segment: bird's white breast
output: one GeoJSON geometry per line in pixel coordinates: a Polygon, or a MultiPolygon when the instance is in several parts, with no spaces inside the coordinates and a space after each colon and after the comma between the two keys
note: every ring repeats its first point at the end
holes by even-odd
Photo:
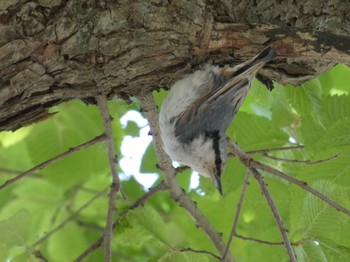
{"type": "Polygon", "coordinates": [[[201,135],[195,138],[188,144],[181,143],[175,136],[175,127],[176,117],[180,115],[187,107],[191,105],[201,96],[208,91],[208,86],[206,83],[211,80],[212,75],[209,71],[215,71],[220,69],[214,66],[208,66],[203,70],[197,71],[190,75],[176,82],[170,91],[162,106],[159,118],[159,121],[164,149],[174,162],[176,161],[189,166],[194,170],[205,176],[210,176],[208,169],[204,167],[209,164],[206,163],[206,159],[215,159],[214,152],[212,149],[213,143],[211,140],[205,140],[204,135],[201,135]],[[202,158],[194,157],[203,155],[203,152],[206,156],[202,158]]]}

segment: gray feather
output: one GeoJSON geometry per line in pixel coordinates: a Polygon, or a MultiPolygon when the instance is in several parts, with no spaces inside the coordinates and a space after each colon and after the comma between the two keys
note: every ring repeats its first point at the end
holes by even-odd
{"type": "Polygon", "coordinates": [[[275,49],[268,47],[255,57],[235,67],[228,67],[224,68],[220,71],[211,70],[207,80],[197,90],[208,90],[182,112],[175,121],[175,136],[183,143],[188,144],[194,139],[205,131],[212,131],[219,130],[223,136],[235,114],[239,109],[249,90],[252,79],[263,65],[275,58],[276,54],[275,49]]]}
{"type": "MultiPolygon", "coordinates": [[[[182,143],[188,144],[205,130],[210,131],[220,130],[223,136],[233,118],[234,115],[238,110],[247,93],[249,81],[245,78],[235,86],[227,89],[227,92],[220,95],[214,100],[208,99],[198,105],[193,105],[185,111],[185,115],[178,120],[175,125],[175,134],[182,143]]],[[[223,77],[219,78],[218,76],[213,78],[213,84],[214,82],[213,90],[219,90],[224,84],[228,84],[229,80],[223,81],[223,77]]]]}

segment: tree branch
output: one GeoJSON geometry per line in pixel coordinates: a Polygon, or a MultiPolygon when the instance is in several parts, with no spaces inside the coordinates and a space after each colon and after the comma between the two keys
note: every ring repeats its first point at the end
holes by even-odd
{"type": "Polygon", "coordinates": [[[24,1],[16,1],[16,6],[10,1],[1,1],[0,59],[1,88],[0,93],[0,130],[14,130],[49,117],[47,109],[70,99],[93,97],[99,89],[108,92],[109,97],[116,95],[125,98],[170,84],[205,61],[213,61],[223,64],[233,63],[253,56],[268,43],[276,48],[280,58],[266,68],[260,72],[280,83],[299,85],[323,72],[338,63],[350,64],[349,45],[349,24],[347,18],[349,11],[347,0],[335,0],[328,7],[318,6],[316,10],[305,2],[300,1],[293,6],[294,13],[300,11],[297,17],[285,12],[290,4],[283,1],[272,1],[274,16],[264,1],[241,1],[238,6],[235,1],[202,1],[206,4],[200,4],[195,0],[189,0],[186,4],[179,4],[175,1],[162,1],[160,5],[152,0],[144,0],[145,5],[154,8],[147,8],[134,1],[121,1],[117,6],[105,1],[86,1],[85,6],[77,5],[72,8],[72,1],[50,1],[41,9],[24,1]],[[115,26],[114,19],[105,19],[107,10],[120,22],[120,26],[115,26]],[[69,24],[59,22],[62,16],[71,16],[69,24]],[[133,10],[133,15],[126,19],[124,10],[133,10]],[[81,20],[86,18],[87,11],[89,23],[81,27],[81,20]],[[136,40],[131,35],[137,35],[141,29],[143,37],[136,40]],[[58,10],[62,10],[57,16],[47,17],[47,13],[52,14],[58,10]],[[37,14],[28,20],[27,16],[32,13],[37,14]],[[313,13],[323,13],[315,17],[313,13]]]}
{"type": "Polygon", "coordinates": [[[83,228],[85,228],[89,230],[92,230],[96,232],[100,232],[104,230],[104,227],[99,226],[93,223],[89,223],[84,221],[78,220],[76,220],[77,225],[78,225],[83,228]]]}
{"type": "Polygon", "coordinates": [[[217,259],[218,260],[222,259],[220,257],[216,255],[211,252],[204,250],[197,250],[190,248],[184,248],[179,251],[184,252],[191,252],[195,253],[208,255],[213,257],[217,259]]]}
{"type": "MultiPolygon", "coordinates": [[[[166,187],[164,180],[154,187],[149,189],[149,191],[142,196],[126,209],[119,214],[118,218],[114,221],[113,225],[113,229],[114,229],[122,218],[131,210],[143,205],[148,199],[158,192],[164,190],[166,187]]],[[[104,240],[104,236],[102,236],[98,239],[86,249],[83,253],[79,255],[80,256],[73,261],[78,262],[79,262],[84,260],[88,255],[101,246],[104,240]]]]}
{"type": "Polygon", "coordinates": [[[297,145],[295,146],[290,146],[277,148],[261,149],[262,150],[247,151],[246,154],[250,155],[259,154],[263,154],[272,152],[277,151],[293,150],[298,149],[304,149],[304,146],[302,145],[297,145]]]}
{"type": "MultiPolygon", "coordinates": [[[[7,168],[0,167],[0,171],[1,175],[5,174],[6,175],[12,176],[14,175],[18,175],[22,173],[23,173],[23,171],[17,170],[15,170],[7,168]]],[[[32,176],[31,174],[30,178],[41,179],[43,178],[43,176],[38,174],[32,173],[32,176]]]]}
{"type": "Polygon", "coordinates": [[[274,202],[266,184],[263,178],[259,172],[254,168],[250,168],[250,170],[253,174],[255,178],[258,182],[260,186],[261,190],[267,201],[270,207],[271,211],[280,230],[283,240],[285,246],[287,250],[290,261],[295,262],[296,262],[296,258],[294,254],[290,240],[288,236],[287,230],[284,225],[283,221],[274,202]]]}
{"type": "MultiPolygon", "coordinates": [[[[179,186],[175,177],[176,172],[171,163],[170,159],[164,151],[161,142],[157,111],[154,99],[151,93],[143,94],[138,97],[141,103],[141,106],[146,115],[150,125],[151,132],[153,135],[153,141],[160,168],[163,170],[165,182],[167,187],[170,192],[172,198],[179,203],[179,205],[189,213],[195,221],[197,225],[201,227],[218,251],[223,256],[226,249],[226,245],[222,240],[220,235],[213,227],[207,219],[194,203],[179,186]]],[[[230,253],[229,252],[225,261],[234,261],[230,253]]]]}
{"type": "Polygon", "coordinates": [[[70,216],[53,229],[45,234],[42,238],[38,239],[35,243],[32,244],[32,247],[34,247],[40,244],[46,240],[50,237],[55,233],[61,229],[68,223],[76,218],[82,211],[88,207],[98,198],[106,192],[106,190],[102,190],[104,191],[99,192],[96,194],[78,209],[70,216]]]}
{"type": "Polygon", "coordinates": [[[111,122],[112,118],[109,112],[107,103],[107,99],[105,95],[100,95],[96,97],[97,101],[100,111],[101,118],[104,125],[106,138],[108,159],[112,177],[112,183],[110,187],[108,209],[106,221],[106,227],[104,232],[105,252],[105,262],[109,262],[112,261],[111,243],[112,239],[113,231],[113,223],[114,215],[116,211],[116,201],[117,193],[120,188],[120,180],[118,175],[117,166],[117,157],[115,153],[114,148],[113,132],[111,122]]]}
{"type": "Polygon", "coordinates": [[[335,159],[340,156],[338,154],[328,158],[315,161],[305,160],[288,159],[276,157],[266,154],[268,153],[263,153],[263,156],[273,160],[285,162],[299,164],[314,165],[319,164],[321,163],[330,161],[335,159]]]}
{"type": "Polygon", "coordinates": [[[105,135],[100,135],[87,142],[84,143],[78,146],[71,148],[65,152],[50,159],[44,162],[43,162],[27,171],[26,171],[15,177],[6,181],[4,184],[0,185],[0,190],[1,190],[23,178],[32,174],[36,171],[40,170],[53,163],[71,154],[91,146],[105,139],[105,135]]]}
{"type": "Polygon", "coordinates": [[[245,178],[244,182],[240,196],[239,200],[237,204],[237,210],[235,216],[234,221],[227,245],[225,252],[222,259],[224,262],[227,253],[229,249],[234,236],[236,235],[236,234],[240,213],[243,203],[245,196],[246,191],[249,184],[250,172],[247,172],[245,178]]]}
{"type": "Polygon", "coordinates": [[[299,180],[287,175],[284,173],[278,170],[257,161],[253,159],[246,153],[240,149],[240,147],[228,138],[228,146],[233,153],[238,156],[243,164],[250,168],[252,167],[263,170],[277,176],[294,184],[304,189],[317,197],[321,199],[337,210],[346,214],[350,217],[350,210],[346,209],[345,207],[341,206],[334,201],[324,195],[316,190],[307,185],[307,183],[299,180]]]}
{"type": "Polygon", "coordinates": [[[327,203],[332,207],[339,211],[344,213],[350,216],[350,210],[346,209],[345,207],[341,206],[337,203],[321,193],[314,189],[309,186],[306,182],[298,180],[285,174],[284,173],[269,166],[263,164],[259,162],[253,161],[252,163],[254,167],[265,171],[282,178],[304,189],[322,200],[327,203]]]}
{"type": "MultiPolygon", "coordinates": [[[[243,236],[239,234],[236,233],[235,235],[236,237],[241,239],[244,240],[256,242],[262,244],[274,246],[279,246],[284,245],[284,242],[274,242],[268,241],[257,239],[250,237],[243,236]]],[[[292,243],[290,244],[293,246],[294,246],[298,244],[292,243]]]]}

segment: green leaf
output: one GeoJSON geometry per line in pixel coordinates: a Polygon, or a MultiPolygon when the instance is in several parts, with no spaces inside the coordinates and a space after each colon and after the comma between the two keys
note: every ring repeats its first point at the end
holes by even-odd
{"type": "Polygon", "coordinates": [[[27,127],[16,130],[15,132],[13,132],[5,131],[0,133],[0,148],[5,147],[3,148],[7,148],[11,146],[16,145],[22,142],[27,136],[30,131],[31,127],[27,127]]]}
{"type": "Polygon", "coordinates": [[[163,102],[167,96],[168,95],[168,91],[164,90],[165,89],[161,89],[157,91],[155,91],[152,93],[155,100],[156,105],[158,109],[158,113],[160,111],[161,107],[161,106],[163,102]]]}
{"type": "Polygon", "coordinates": [[[134,137],[138,137],[139,135],[140,128],[138,126],[136,122],[132,121],[128,121],[126,126],[125,131],[127,135],[130,135],[134,137]]]}
{"type": "Polygon", "coordinates": [[[14,214],[13,216],[8,219],[0,221],[0,257],[6,258],[10,250],[15,247],[20,246],[26,246],[27,242],[28,235],[31,223],[31,215],[27,210],[23,209],[14,214]]]}
{"type": "MultiPolygon", "coordinates": [[[[315,237],[320,236],[326,236],[329,235],[323,231],[326,227],[328,231],[332,232],[332,230],[345,222],[343,215],[339,215],[339,212],[335,209],[331,207],[325,202],[310,193],[308,193],[305,199],[304,204],[303,216],[304,220],[304,227],[303,238],[315,237]]],[[[321,193],[330,198],[334,200],[338,200],[337,192],[341,192],[341,190],[336,190],[336,185],[328,181],[320,180],[312,184],[312,187],[321,193]]]]}
{"type": "Polygon", "coordinates": [[[277,90],[275,88],[272,92],[267,89],[265,85],[264,85],[259,81],[255,79],[254,79],[251,86],[250,91],[249,91],[245,100],[240,110],[240,111],[261,116],[263,116],[270,119],[271,117],[271,112],[270,110],[271,104],[276,94],[277,90]]]}
{"type": "MultiPolygon", "coordinates": [[[[108,204],[106,200],[107,198],[108,192],[106,189],[105,194],[103,194],[99,197],[89,204],[88,208],[84,209],[80,214],[81,217],[84,218],[85,222],[90,222],[101,226],[101,227],[105,226],[105,217],[107,212],[108,204]]],[[[70,207],[70,212],[77,210],[87,203],[91,199],[98,193],[80,190],[75,194],[77,195],[71,200],[70,207]]],[[[98,191],[102,191],[101,189],[98,191]]]]}
{"type": "Polygon", "coordinates": [[[286,93],[283,86],[279,86],[277,94],[275,97],[274,101],[272,103],[272,107],[271,109],[272,113],[272,117],[273,123],[277,125],[279,127],[286,127],[294,125],[297,123],[298,117],[293,111],[286,97],[286,93]]]}
{"type": "Polygon", "coordinates": [[[341,151],[341,147],[348,147],[350,144],[350,117],[346,118],[341,121],[335,122],[326,132],[322,133],[314,143],[312,146],[314,151],[324,150],[325,151],[336,152],[340,152],[341,151]]]}
{"type": "Polygon", "coordinates": [[[339,153],[343,150],[341,147],[346,147],[350,144],[349,129],[350,99],[350,96],[325,96],[323,99],[323,107],[321,111],[324,125],[322,126],[311,118],[303,115],[302,118],[301,136],[309,154],[316,154],[321,151],[325,151],[339,153]]]}
{"type": "Polygon", "coordinates": [[[251,88],[249,92],[253,99],[255,103],[265,108],[270,108],[274,98],[275,93],[279,90],[275,89],[271,91],[268,90],[266,86],[256,79],[254,79],[252,83],[251,88]]]}
{"type": "Polygon", "coordinates": [[[350,115],[350,95],[345,95],[337,96],[339,95],[330,96],[328,95],[323,97],[323,102],[322,113],[324,121],[325,126],[326,128],[330,127],[335,123],[344,119],[348,118],[350,115]]]}
{"type": "Polygon", "coordinates": [[[350,67],[346,66],[347,65],[338,64],[328,71],[318,77],[322,85],[323,92],[333,95],[350,94],[348,76],[349,78],[350,72],[350,67]]]}
{"type": "MultiPolygon", "coordinates": [[[[74,147],[91,139],[103,132],[102,124],[100,118],[99,112],[96,106],[87,106],[77,100],[58,107],[59,113],[50,119],[33,126],[26,140],[30,154],[33,163],[38,163],[45,161],[66,151],[70,148],[74,147]]],[[[109,171],[107,163],[106,149],[105,145],[101,143],[68,156],[42,170],[53,184],[68,187],[76,183],[87,179],[91,176],[95,176],[109,171]]],[[[121,127],[115,133],[120,134],[121,127]]]]}
{"type": "MultiPolygon", "coordinates": [[[[350,209],[350,164],[349,157],[350,95],[350,86],[347,78],[350,69],[345,66],[338,66],[317,79],[298,88],[277,87],[271,93],[255,81],[241,109],[234,119],[228,132],[245,151],[290,145],[288,138],[292,137],[305,146],[304,150],[289,150],[269,152],[272,156],[289,159],[318,161],[339,154],[336,159],[312,165],[289,163],[274,160],[255,154],[254,158],[278,169],[306,183],[346,208],[350,209]]],[[[15,223],[9,220],[25,207],[31,217],[10,232],[15,233],[19,230],[19,238],[7,237],[6,231],[0,230],[0,254],[12,261],[34,261],[38,259],[28,247],[75,212],[98,192],[109,187],[111,181],[104,142],[72,155],[8,187],[0,193],[0,227],[8,227],[2,222],[15,223]]],[[[219,254],[203,231],[178,203],[170,198],[166,189],[149,197],[144,205],[130,211],[119,222],[113,236],[112,248],[115,260],[152,261],[217,261],[212,256],[183,250],[190,248],[219,254]]],[[[350,231],[350,218],[297,186],[262,171],[274,200],[286,226],[300,261],[347,261],[349,255],[350,231]]],[[[24,171],[102,133],[104,129],[97,106],[87,106],[77,100],[50,109],[59,112],[48,120],[13,132],[0,133],[0,166],[16,171],[24,171]]],[[[224,196],[219,195],[211,179],[200,177],[199,189],[189,191],[188,195],[217,231],[222,233],[223,242],[227,242],[232,226],[246,171],[245,166],[236,158],[231,158],[228,162],[222,181],[224,196]]],[[[105,224],[108,196],[107,192],[81,212],[77,218],[79,225],[72,221],[36,248],[50,261],[65,261],[74,259],[99,237],[105,224]]],[[[281,236],[275,221],[258,185],[252,175],[243,204],[237,230],[240,235],[268,241],[281,242],[281,236]]],[[[266,245],[234,237],[230,250],[237,261],[284,261],[288,259],[284,245],[266,245]]],[[[126,131],[121,129],[118,118],[130,108],[138,108],[138,102],[128,106],[116,99],[108,105],[114,119],[113,124],[116,153],[126,132],[137,135],[139,128],[130,121],[126,131]]],[[[132,178],[122,181],[127,199],[121,199],[118,194],[116,217],[145,193],[142,185],[132,178]]],[[[157,160],[151,144],[143,158],[142,169],[146,172],[161,172],[156,168],[157,160]]],[[[187,190],[190,182],[190,169],[177,176],[180,186],[187,190]]],[[[103,261],[104,248],[92,252],[87,261],[103,261]]],[[[163,90],[154,93],[158,107],[162,103],[168,92],[163,90]]],[[[4,182],[15,175],[1,171],[0,180],[4,182]]]]}
{"type": "Polygon", "coordinates": [[[154,147],[152,143],[150,143],[145,152],[142,158],[142,160],[140,168],[140,172],[145,173],[158,173],[159,171],[157,167],[158,162],[157,161],[156,155],[154,149],[154,147]]]}
{"type": "MultiPolygon", "coordinates": [[[[232,159],[228,159],[224,173],[221,178],[222,185],[224,194],[228,193],[232,191],[237,190],[237,188],[240,188],[243,183],[245,175],[246,169],[244,165],[240,162],[238,158],[234,158],[232,159]]],[[[213,183],[211,180],[212,185],[213,187],[213,183]]]]}
{"type": "Polygon", "coordinates": [[[241,148],[247,151],[251,150],[255,150],[267,148],[279,147],[287,143],[288,143],[288,136],[281,129],[277,128],[273,125],[273,122],[263,117],[248,114],[243,112],[239,112],[228,130],[227,134],[232,137],[232,133],[234,140],[239,144],[241,148]]]}
{"type": "MultiPolygon", "coordinates": [[[[0,168],[4,168],[9,169],[15,172],[22,172],[26,170],[31,168],[33,164],[31,160],[30,153],[25,143],[25,139],[30,131],[30,128],[26,128],[20,129],[12,133],[8,132],[4,132],[0,133],[1,138],[0,139],[0,168]]],[[[4,177],[0,177],[0,181],[1,179],[4,177]]]]}
{"type": "Polygon", "coordinates": [[[11,262],[15,262],[32,261],[38,261],[38,257],[36,257],[32,252],[31,254],[30,250],[26,249],[26,250],[18,255],[14,256],[16,257],[11,257],[11,262]]]}
{"type": "Polygon", "coordinates": [[[141,226],[136,225],[136,226],[126,228],[121,231],[119,231],[116,237],[116,243],[119,245],[132,247],[136,249],[140,249],[141,248],[150,241],[154,239],[154,238],[150,232],[141,226]]]}
{"type": "Polygon", "coordinates": [[[318,242],[321,247],[326,255],[328,259],[328,261],[346,261],[350,256],[350,249],[347,243],[344,245],[340,245],[333,241],[325,239],[320,239],[318,242]]]}
{"type": "Polygon", "coordinates": [[[209,255],[197,253],[192,253],[191,251],[183,252],[185,251],[179,252],[175,252],[169,252],[167,253],[158,260],[161,262],[176,262],[180,261],[187,262],[203,262],[216,261],[213,259],[209,260],[209,255]]]}
{"type": "Polygon", "coordinates": [[[292,107],[301,115],[311,117],[316,120],[316,121],[321,127],[324,121],[321,114],[321,109],[323,105],[323,102],[321,98],[322,94],[322,89],[319,81],[317,78],[307,82],[297,88],[288,86],[285,89],[286,95],[292,107]]]}
{"type": "Polygon", "coordinates": [[[47,247],[48,257],[49,261],[70,261],[74,260],[80,252],[84,250],[90,244],[86,240],[80,227],[73,223],[68,223],[67,225],[52,235],[48,241],[47,247]]]}
{"type": "Polygon", "coordinates": [[[123,181],[123,189],[126,196],[128,196],[128,198],[135,200],[140,197],[145,193],[145,191],[142,186],[142,185],[137,182],[134,177],[130,177],[127,181],[123,181]]]}
{"type": "Polygon", "coordinates": [[[118,243],[125,245],[135,245],[137,246],[142,245],[146,242],[151,238],[155,240],[163,245],[168,245],[169,239],[166,233],[166,227],[164,222],[157,211],[148,205],[144,205],[142,208],[138,208],[128,212],[126,218],[128,222],[128,226],[121,229],[121,233],[118,234],[118,243]],[[137,243],[133,243],[136,239],[137,236],[139,236],[137,243]],[[136,233],[136,229],[144,233],[136,233]]]}
{"type": "Polygon", "coordinates": [[[298,245],[295,249],[296,255],[298,259],[298,261],[305,262],[313,261],[328,262],[327,258],[322,249],[322,247],[315,242],[313,241],[304,241],[302,245],[298,245]]]}

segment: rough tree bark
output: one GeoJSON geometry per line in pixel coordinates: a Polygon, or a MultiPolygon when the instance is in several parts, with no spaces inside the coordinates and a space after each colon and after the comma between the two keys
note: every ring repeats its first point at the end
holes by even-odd
{"type": "Polygon", "coordinates": [[[275,1],[233,0],[212,1],[198,0],[181,0],[177,1],[163,0],[118,1],[76,0],[0,0],[0,130],[13,130],[48,117],[47,109],[62,102],[77,98],[88,100],[100,93],[108,94],[108,98],[117,95],[126,99],[131,96],[170,85],[184,74],[188,73],[204,62],[234,63],[252,56],[265,46],[270,45],[276,48],[279,56],[269,67],[262,71],[263,75],[283,84],[299,85],[339,63],[350,65],[350,2],[346,0],[275,1]]]}

